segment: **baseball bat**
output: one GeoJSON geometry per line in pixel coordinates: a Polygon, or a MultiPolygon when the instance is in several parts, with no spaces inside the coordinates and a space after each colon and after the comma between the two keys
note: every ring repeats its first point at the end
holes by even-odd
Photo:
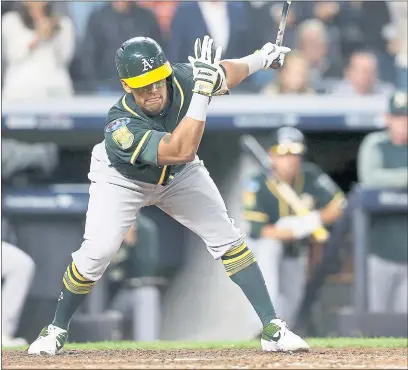
{"type": "MultiPolygon", "coordinates": [[[[302,216],[310,213],[310,211],[303,203],[293,188],[285,182],[281,180],[273,168],[273,164],[272,160],[255,138],[251,135],[243,135],[240,140],[240,143],[243,150],[251,155],[260,166],[263,172],[267,177],[272,179],[276,184],[276,188],[278,193],[288,204],[292,208],[296,215],[302,216]]],[[[321,226],[313,232],[313,235],[318,242],[324,242],[328,239],[329,233],[323,226],[321,226]]]]}
{"type": "Polygon", "coordinates": [[[291,3],[291,0],[287,0],[284,4],[283,6],[281,18],[278,29],[278,31],[276,39],[276,45],[281,46],[282,44],[284,34],[287,21],[287,19],[291,3]]]}
{"type": "MultiPolygon", "coordinates": [[[[284,4],[283,6],[280,23],[279,23],[277,35],[275,44],[279,46],[283,45],[282,44],[284,34],[286,26],[287,20],[288,15],[291,3],[291,0],[287,0],[284,4]]],[[[279,67],[279,65],[278,61],[274,61],[273,63],[272,61],[271,67],[275,69],[279,67]]]]}

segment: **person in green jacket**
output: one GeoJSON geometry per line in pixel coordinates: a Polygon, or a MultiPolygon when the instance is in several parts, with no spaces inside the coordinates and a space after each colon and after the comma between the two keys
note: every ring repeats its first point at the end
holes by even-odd
{"type": "MultiPolygon", "coordinates": [[[[369,311],[374,312],[390,312],[407,313],[408,290],[407,265],[408,237],[408,214],[384,214],[372,216],[369,237],[370,254],[368,258],[369,311]]],[[[387,129],[369,134],[365,137],[359,149],[358,158],[358,175],[359,181],[364,187],[384,189],[402,189],[407,191],[408,183],[408,121],[407,117],[408,111],[407,92],[396,91],[389,100],[389,110],[386,117],[387,129]]]]}

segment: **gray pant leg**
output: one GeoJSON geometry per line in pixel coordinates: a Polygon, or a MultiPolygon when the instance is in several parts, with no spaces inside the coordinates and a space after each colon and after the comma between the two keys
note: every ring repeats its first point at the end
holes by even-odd
{"type": "Polygon", "coordinates": [[[5,280],[2,291],[2,333],[13,337],[18,325],[22,309],[35,273],[35,265],[30,256],[15,246],[2,241],[2,277],[5,280]]]}
{"type": "Polygon", "coordinates": [[[117,171],[110,167],[103,145],[99,144],[93,150],[89,178],[92,182],[89,191],[90,195],[86,217],[84,240],[80,249],[74,252],[72,256],[78,270],[85,278],[95,281],[99,280],[108,266],[113,256],[119,249],[124,238],[130,227],[135,222],[136,215],[140,208],[147,204],[155,186],[136,182],[128,180],[121,175],[117,171]]]}
{"type": "Polygon", "coordinates": [[[234,224],[234,220],[229,217],[225,204],[215,184],[201,161],[197,160],[186,166],[184,170],[175,176],[173,181],[164,188],[157,201],[157,206],[176,220],[191,230],[200,237],[202,238],[213,258],[218,259],[234,246],[239,245],[244,241],[245,234],[238,229],[234,224]]]}
{"type": "Polygon", "coordinates": [[[368,293],[369,311],[377,313],[382,312],[389,312],[391,309],[390,299],[394,282],[394,274],[395,276],[393,265],[387,261],[375,255],[370,255],[368,259],[368,293]]]}

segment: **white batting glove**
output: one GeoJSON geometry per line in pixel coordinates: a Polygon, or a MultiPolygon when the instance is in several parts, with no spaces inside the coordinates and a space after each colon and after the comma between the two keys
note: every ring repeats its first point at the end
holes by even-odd
{"type": "Polygon", "coordinates": [[[195,83],[193,90],[196,93],[207,96],[211,96],[215,84],[218,76],[218,69],[221,59],[222,48],[218,47],[214,54],[212,50],[213,41],[210,37],[206,35],[203,40],[202,45],[200,39],[197,39],[195,43],[195,54],[196,58],[189,56],[188,58],[193,68],[193,75],[195,83]]]}
{"type": "Polygon", "coordinates": [[[279,219],[274,225],[278,227],[291,229],[294,235],[295,239],[299,240],[308,237],[317,229],[322,226],[320,215],[318,211],[314,211],[304,216],[287,216],[279,219]]]}
{"type": "Polygon", "coordinates": [[[291,49],[287,47],[282,46],[278,46],[269,42],[263,46],[261,50],[257,51],[263,56],[263,69],[268,69],[273,64],[273,68],[278,68],[283,65],[284,61],[285,54],[291,51],[291,49]]]}

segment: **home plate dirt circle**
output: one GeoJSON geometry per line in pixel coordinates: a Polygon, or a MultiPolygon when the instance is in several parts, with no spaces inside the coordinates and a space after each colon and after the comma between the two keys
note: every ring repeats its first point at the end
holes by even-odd
{"type": "Polygon", "coordinates": [[[2,368],[7,369],[102,369],[147,369],[151,368],[174,369],[217,369],[296,368],[300,369],[333,368],[408,369],[407,348],[397,348],[393,349],[385,348],[345,348],[341,349],[323,348],[314,348],[308,353],[291,354],[275,353],[266,353],[256,349],[211,349],[143,350],[139,349],[125,350],[67,350],[56,356],[30,356],[21,351],[2,351],[2,368]]]}

